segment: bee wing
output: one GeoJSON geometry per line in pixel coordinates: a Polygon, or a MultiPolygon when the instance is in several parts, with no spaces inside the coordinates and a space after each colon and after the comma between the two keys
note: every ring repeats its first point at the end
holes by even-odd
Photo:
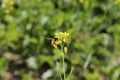
{"type": "Polygon", "coordinates": [[[48,40],[52,40],[54,38],[45,38],[48,40]]]}

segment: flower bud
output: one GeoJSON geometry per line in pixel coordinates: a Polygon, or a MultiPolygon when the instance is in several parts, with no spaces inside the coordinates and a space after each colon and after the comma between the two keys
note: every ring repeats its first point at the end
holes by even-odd
{"type": "Polygon", "coordinates": [[[67,51],[67,47],[64,47],[64,52],[66,55],[67,51]]]}

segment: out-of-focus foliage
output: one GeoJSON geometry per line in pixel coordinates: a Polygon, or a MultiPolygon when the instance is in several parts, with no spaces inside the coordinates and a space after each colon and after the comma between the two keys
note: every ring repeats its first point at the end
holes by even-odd
{"type": "Polygon", "coordinates": [[[55,32],[62,31],[69,32],[71,36],[68,43],[68,55],[65,60],[66,68],[66,73],[69,73],[72,66],[74,69],[72,75],[72,80],[120,80],[120,0],[0,0],[0,80],[42,80],[59,80],[59,70],[56,65],[56,60],[60,60],[60,56],[57,54],[58,50],[52,48],[49,40],[45,39],[48,37],[53,37],[55,32]]]}

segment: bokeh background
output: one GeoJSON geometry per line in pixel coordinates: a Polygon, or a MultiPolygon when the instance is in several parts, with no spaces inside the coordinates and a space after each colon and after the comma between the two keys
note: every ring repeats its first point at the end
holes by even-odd
{"type": "Polygon", "coordinates": [[[59,51],[53,48],[50,41],[45,38],[50,37],[54,37],[55,32],[64,31],[70,33],[70,38],[68,42],[68,51],[67,56],[65,60],[66,68],[66,74],[68,74],[72,68],[74,69],[72,75],[72,80],[120,80],[120,0],[0,0],[0,80],[60,80],[58,72],[59,71],[56,65],[56,60],[60,60],[58,53],[59,51]]]}

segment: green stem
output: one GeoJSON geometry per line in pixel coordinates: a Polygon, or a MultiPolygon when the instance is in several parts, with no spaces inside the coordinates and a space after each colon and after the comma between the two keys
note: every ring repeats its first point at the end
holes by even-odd
{"type": "Polygon", "coordinates": [[[64,44],[61,44],[61,50],[63,54],[62,57],[62,66],[63,70],[64,80],[66,80],[65,67],[65,59],[64,61],[65,57],[65,54],[63,48],[64,48],[64,44]]]}
{"type": "MultiPolygon", "coordinates": [[[[60,80],[63,80],[61,74],[62,73],[58,71],[58,72],[60,76],[60,80]]],[[[58,69],[59,68],[61,67],[57,65],[58,69]]],[[[56,60],[56,62],[57,62],[57,61],[56,60]]],[[[58,62],[58,64],[59,64],[59,63],[58,62]]]]}
{"type": "Polygon", "coordinates": [[[64,59],[64,57],[62,57],[63,68],[64,80],[66,80],[65,68],[64,59]]]}

